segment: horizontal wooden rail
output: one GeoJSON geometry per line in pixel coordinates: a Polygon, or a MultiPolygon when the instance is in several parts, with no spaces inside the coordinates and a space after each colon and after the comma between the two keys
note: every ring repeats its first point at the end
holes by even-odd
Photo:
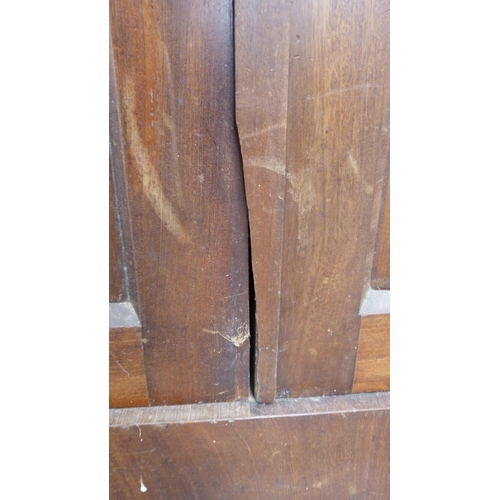
{"type": "Polygon", "coordinates": [[[389,499],[389,393],[375,393],[342,396],[316,397],[280,400],[269,406],[249,401],[110,410],[110,498],[123,500],[139,498],[250,499],[330,498],[335,499],[389,499]]]}

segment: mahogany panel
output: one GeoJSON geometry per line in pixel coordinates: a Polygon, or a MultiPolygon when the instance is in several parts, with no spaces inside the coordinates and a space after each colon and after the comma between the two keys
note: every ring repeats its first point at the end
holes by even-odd
{"type": "Polygon", "coordinates": [[[378,315],[366,316],[362,318],[361,325],[353,389],[353,393],[367,392],[386,391],[390,391],[390,314],[382,314],[378,315]]]}
{"type": "Polygon", "coordinates": [[[389,1],[324,0],[317,2],[295,2],[291,8],[286,166],[286,182],[277,393],[281,397],[305,396],[347,393],[352,389],[360,324],[359,308],[363,292],[370,281],[384,174],[388,162],[389,136],[389,1]]]}
{"type": "Polygon", "coordinates": [[[149,497],[157,499],[292,499],[301,498],[324,499],[389,499],[389,398],[387,393],[279,401],[272,405],[245,402],[118,410],[111,410],[110,445],[110,498],[123,500],[149,497]]]}
{"type": "Polygon", "coordinates": [[[109,328],[109,404],[110,408],[148,406],[149,402],[144,366],[144,360],[141,337],[141,331],[140,327],[128,327],[123,328],[109,328]]]}
{"type": "Polygon", "coordinates": [[[125,170],[125,193],[128,198],[138,300],[144,346],[145,365],[151,405],[233,400],[247,396],[249,371],[248,264],[248,231],[241,162],[235,128],[232,0],[201,1],[111,0],[111,32],[125,170]]]}

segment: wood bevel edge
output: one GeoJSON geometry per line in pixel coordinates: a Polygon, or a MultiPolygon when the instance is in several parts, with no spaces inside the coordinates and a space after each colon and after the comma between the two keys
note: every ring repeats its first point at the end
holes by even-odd
{"type": "Polygon", "coordinates": [[[359,314],[363,317],[364,316],[376,315],[385,314],[390,314],[390,290],[375,290],[370,288],[365,296],[364,300],[362,301],[359,314]]]}
{"type": "MultiPolygon", "coordinates": [[[[120,108],[120,101],[117,80],[113,41],[113,29],[110,28],[109,37],[109,137],[113,182],[115,191],[115,204],[120,236],[123,269],[126,294],[126,300],[132,302],[136,311],[140,312],[140,305],[138,292],[131,222],[130,206],[128,193],[127,180],[120,108]]],[[[110,18],[110,27],[112,28],[112,23],[110,18]]]]}
{"type": "Polygon", "coordinates": [[[375,392],[350,395],[283,399],[277,400],[273,404],[267,405],[248,400],[222,403],[214,403],[135,408],[118,408],[109,410],[109,427],[127,427],[135,425],[161,425],[203,422],[209,422],[247,420],[304,416],[311,416],[340,413],[351,413],[384,410],[390,410],[390,392],[375,392]]]}
{"type": "Polygon", "coordinates": [[[117,303],[109,303],[109,328],[141,328],[141,323],[135,310],[131,302],[121,302],[117,303]]]}

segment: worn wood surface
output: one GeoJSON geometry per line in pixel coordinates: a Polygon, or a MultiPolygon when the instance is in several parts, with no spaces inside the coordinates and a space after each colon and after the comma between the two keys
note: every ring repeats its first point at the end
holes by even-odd
{"type": "Polygon", "coordinates": [[[120,302],[126,298],[126,293],[121,244],[115,199],[114,186],[111,168],[111,160],[110,158],[109,171],[109,302],[120,302]]]}
{"type": "Polygon", "coordinates": [[[248,231],[241,162],[235,128],[232,0],[203,1],[112,0],[110,18],[125,169],[125,190],[129,205],[139,309],[142,322],[146,372],[151,403],[155,405],[231,400],[247,397],[249,372],[248,277],[248,231]]]}
{"type": "Polygon", "coordinates": [[[381,314],[379,315],[366,316],[362,318],[361,325],[353,389],[353,393],[384,391],[390,391],[390,314],[381,314]]]}
{"type": "Polygon", "coordinates": [[[360,321],[358,314],[362,295],[369,286],[384,177],[388,164],[389,134],[389,0],[370,2],[344,0],[269,4],[260,0],[248,2],[236,1],[236,53],[237,115],[243,158],[250,223],[257,310],[256,394],[260,401],[271,401],[277,395],[281,397],[345,393],[351,391],[360,321]]]}
{"type": "Polygon", "coordinates": [[[268,3],[260,0],[239,1],[235,3],[236,88],[236,113],[245,177],[245,187],[251,232],[253,274],[257,300],[256,315],[256,336],[255,353],[257,368],[255,374],[254,389],[256,398],[263,402],[273,402],[276,396],[276,380],[280,307],[285,182],[287,105],[288,93],[289,15],[290,2],[283,0],[268,3]]]}
{"type": "Polygon", "coordinates": [[[388,176],[386,190],[385,190],[377,238],[377,243],[374,261],[372,279],[372,288],[377,289],[390,289],[390,180],[388,176]]]}
{"type": "Polygon", "coordinates": [[[282,397],[348,393],[352,387],[360,322],[359,309],[365,283],[369,284],[381,198],[383,175],[388,160],[389,92],[389,2],[385,0],[370,2],[344,0],[296,3],[291,6],[286,168],[286,179],[277,394],[282,397]]]}
{"type": "Polygon", "coordinates": [[[147,406],[149,403],[144,365],[144,360],[141,337],[141,331],[140,327],[125,327],[121,328],[109,328],[109,404],[110,408],[147,406]]]}
{"type": "Polygon", "coordinates": [[[123,500],[148,497],[158,499],[271,499],[307,498],[330,499],[389,499],[389,398],[387,393],[277,401],[273,406],[244,402],[136,409],[112,410],[110,416],[110,498],[123,500]]]}

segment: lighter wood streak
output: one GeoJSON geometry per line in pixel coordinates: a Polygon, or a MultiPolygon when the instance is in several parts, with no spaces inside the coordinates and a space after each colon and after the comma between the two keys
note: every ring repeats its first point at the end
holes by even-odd
{"type": "Polygon", "coordinates": [[[130,142],[132,155],[137,169],[142,179],[142,184],[143,192],[150,202],[159,217],[171,234],[173,234],[180,243],[191,243],[191,237],[182,226],[174,210],[172,205],[167,198],[162,188],[160,175],[150,159],[146,150],[143,146],[140,137],[139,130],[135,116],[135,102],[132,84],[128,80],[126,83],[126,118],[127,122],[128,138],[130,142]]]}
{"type": "Polygon", "coordinates": [[[366,83],[368,84],[361,84],[346,88],[341,88],[333,89],[325,93],[315,96],[306,95],[306,101],[314,100],[326,97],[332,95],[339,94],[352,91],[360,90],[372,88],[382,88],[382,86],[374,84],[366,83]]]}

